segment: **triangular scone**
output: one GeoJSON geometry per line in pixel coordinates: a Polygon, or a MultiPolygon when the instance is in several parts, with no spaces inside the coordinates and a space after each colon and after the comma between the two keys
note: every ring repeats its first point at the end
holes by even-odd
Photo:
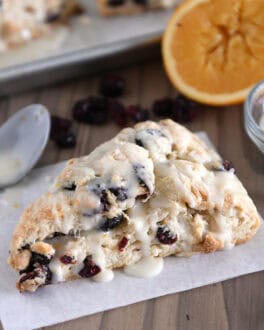
{"type": "Polygon", "coordinates": [[[164,120],[159,123],[149,122],[140,123],[133,128],[124,129],[112,140],[95,149],[89,156],[71,160],[48,192],[41,197],[24,212],[16,229],[11,244],[10,265],[21,273],[17,286],[20,291],[34,291],[40,286],[81,277],[91,277],[99,281],[111,280],[113,274],[112,269],[132,266],[142,260],[153,260],[170,255],[189,255],[195,252],[210,252],[235,245],[246,241],[252,237],[258,229],[260,222],[255,206],[232,169],[222,163],[220,157],[187,129],[169,120],[164,120]]]}

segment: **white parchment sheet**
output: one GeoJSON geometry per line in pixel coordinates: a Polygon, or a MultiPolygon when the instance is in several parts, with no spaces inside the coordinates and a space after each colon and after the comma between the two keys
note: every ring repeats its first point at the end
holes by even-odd
{"type": "MultiPolygon", "coordinates": [[[[236,277],[245,274],[259,271],[264,269],[264,229],[262,225],[256,236],[249,243],[236,247],[232,250],[218,252],[206,255],[196,255],[190,258],[180,258],[172,257],[165,259],[165,266],[161,274],[156,277],[146,279],[130,277],[120,271],[116,271],[114,281],[107,283],[97,283],[90,280],[78,280],[60,284],[47,286],[40,289],[34,294],[28,293],[20,294],[15,287],[17,275],[6,263],[11,236],[23,208],[47,189],[52,178],[60,172],[64,164],[57,164],[33,171],[27,179],[21,184],[0,195],[0,317],[5,330],[26,330],[46,326],[76,318],[134,303],[148,299],[187,290],[236,277]],[[9,204],[16,203],[16,208],[9,204]]],[[[208,142],[206,136],[203,132],[200,136],[208,142]]]]}

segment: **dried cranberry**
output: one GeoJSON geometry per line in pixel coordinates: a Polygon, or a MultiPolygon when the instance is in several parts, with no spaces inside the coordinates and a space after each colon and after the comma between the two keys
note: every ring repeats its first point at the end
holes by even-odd
{"type": "Polygon", "coordinates": [[[108,196],[106,190],[102,190],[100,196],[100,200],[102,207],[102,211],[106,212],[107,211],[109,210],[110,205],[108,200],[108,196]]]}
{"type": "Polygon", "coordinates": [[[49,13],[48,14],[45,19],[45,22],[48,23],[52,23],[58,21],[61,17],[59,13],[54,12],[52,13],[53,12],[49,13]]]}
{"type": "Polygon", "coordinates": [[[28,244],[23,245],[19,250],[21,251],[22,250],[26,250],[30,249],[30,244],[26,243],[28,244]]]}
{"type": "Polygon", "coordinates": [[[20,271],[20,274],[24,273],[28,273],[34,271],[36,267],[37,267],[41,265],[48,265],[50,262],[51,260],[52,259],[44,255],[34,252],[32,252],[31,258],[29,264],[25,269],[20,271]]]}
{"type": "MultiPolygon", "coordinates": [[[[234,166],[232,162],[228,160],[224,160],[223,162],[218,164],[219,163],[212,163],[211,168],[209,165],[209,169],[212,169],[210,170],[217,172],[230,171],[232,170],[234,174],[235,172],[235,170],[234,166]]],[[[210,163],[209,164],[210,166],[210,163]]]]}
{"type": "Polygon", "coordinates": [[[125,3],[125,0],[108,0],[107,4],[110,6],[114,6],[112,7],[122,5],[125,3]]]}
{"type": "MultiPolygon", "coordinates": [[[[166,137],[160,130],[156,129],[145,129],[144,131],[150,135],[152,136],[161,137],[166,137]]],[[[140,146],[144,148],[145,146],[141,138],[140,139],[136,133],[135,142],[138,146],[140,146]]]]}
{"type": "Polygon", "coordinates": [[[222,164],[224,169],[227,171],[234,170],[235,170],[235,168],[232,162],[228,160],[224,160],[222,164]]]}
{"type": "Polygon", "coordinates": [[[170,245],[176,242],[177,240],[177,235],[172,233],[168,228],[164,227],[159,227],[157,231],[157,235],[156,236],[160,243],[168,245],[170,245]]]}
{"type": "Polygon", "coordinates": [[[141,5],[147,5],[149,1],[150,0],[133,0],[136,4],[141,5]]]}
{"type": "Polygon", "coordinates": [[[64,233],[58,232],[54,232],[52,236],[53,237],[61,237],[66,236],[64,233]]]}
{"type": "Polygon", "coordinates": [[[128,116],[130,117],[133,122],[141,122],[147,120],[149,117],[149,111],[140,107],[139,105],[132,105],[128,107],[127,112],[128,116]]]}
{"type": "Polygon", "coordinates": [[[69,191],[75,191],[77,186],[76,185],[75,183],[71,183],[62,187],[64,188],[62,189],[69,191]]]}
{"type": "Polygon", "coordinates": [[[76,143],[76,137],[73,133],[69,132],[60,132],[60,133],[56,135],[54,139],[58,147],[63,148],[71,148],[75,147],[76,143]]]}
{"type": "Polygon", "coordinates": [[[94,216],[98,214],[101,214],[102,209],[98,208],[93,208],[95,209],[91,209],[87,210],[81,214],[85,217],[89,217],[94,216]]]}
{"type": "Polygon", "coordinates": [[[118,226],[123,222],[125,218],[124,218],[123,214],[121,214],[117,216],[109,219],[103,220],[105,221],[101,224],[100,229],[105,232],[113,229],[118,226]]]}
{"type": "Polygon", "coordinates": [[[60,257],[60,261],[65,264],[75,264],[76,262],[75,258],[67,255],[64,255],[60,257]]]}
{"type": "Polygon", "coordinates": [[[151,135],[154,136],[161,137],[165,137],[165,136],[160,130],[156,129],[149,128],[145,130],[147,131],[146,132],[151,135]]]}
{"type": "Polygon", "coordinates": [[[143,179],[143,178],[145,175],[145,168],[144,166],[140,164],[135,164],[137,165],[133,165],[133,167],[139,186],[140,186],[145,189],[145,193],[140,195],[141,196],[136,196],[140,199],[144,199],[143,200],[147,198],[148,197],[150,193],[150,189],[149,188],[143,179]]]}
{"type": "Polygon", "coordinates": [[[95,264],[92,260],[91,256],[87,256],[83,262],[84,266],[82,270],[79,273],[80,276],[86,278],[92,277],[96,275],[101,271],[100,267],[95,264]]]}
{"type": "Polygon", "coordinates": [[[186,122],[190,122],[193,120],[197,113],[198,108],[198,104],[188,99],[184,96],[180,94],[176,97],[176,98],[174,102],[171,114],[171,118],[177,122],[182,122],[182,123],[186,122]]]}
{"type": "Polygon", "coordinates": [[[52,280],[52,273],[50,269],[48,268],[50,267],[46,267],[45,274],[46,272],[46,276],[45,285],[51,284],[52,280]]]}
{"type": "Polygon", "coordinates": [[[38,253],[32,252],[31,262],[33,265],[36,264],[45,265],[49,264],[49,263],[51,260],[52,259],[44,255],[38,253]]]}
{"type": "Polygon", "coordinates": [[[40,277],[44,277],[45,279],[45,284],[50,284],[52,280],[52,273],[47,265],[42,265],[38,264],[34,270],[27,273],[20,278],[19,283],[22,283],[28,280],[35,279],[33,278],[40,277]]]}
{"type": "Polygon", "coordinates": [[[107,190],[102,186],[100,184],[96,184],[96,187],[92,189],[93,193],[97,195],[100,199],[101,207],[97,209],[91,210],[91,212],[84,214],[87,216],[88,216],[100,213],[101,211],[105,212],[109,210],[110,206],[110,204],[108,198],[107,190]]]}
{"type": "Polygon", "coordinates": [[[37,275],[37,272],[36,271],[32,271],[28,273],[27,273],[20,278],[19,283],[22,283],[28,280],[34,279],[37,275]]]}
{"type": "Polygon", "coordinates": [[[126,110],[123,104],[117,101],[113,100],[112,99],[109,103],[108,107],[108,111],[111,119],[120,127],[124,127],[127,126],[128,120],[126,110]]]}
{"type": "Polygon", "coordinates": [[[135,138],[135,141],[136,145],[137,145],[144,148],[144,145],[141,139],[135,138]]]}
{"type": "Polygon", "coordinates": [[[68,132],[72,125],[72,121],[68,119],[57,116],[52,116],[51,119],[51,127],[50,136],[51,138],[55,138],[58,133],[64,132],[68,132]]]}
{"type": "Polygon", "coordinates": [[[128,243],[128,239],[127,237],[123,237],[118,244],[118,248],[120,252],[121,251],[122,252],[127,245],[128,243]]]}
{"type": "Polygon", "coordinates": [[[128,190],[125,188],[120,187],[118,188],[109,188],[109,189],[116,197],[118,201],[125,201],[128,197],[128,190]]]}
{"type": "Polygon", "coordinates": [[[173,100],[170,98],[163,98],[165,99],[161,99],[154,102],[152,109],[153,113],[158,116],[164,117],[168,117],[171,115],[173,106],[173,100]]]}
{"type": "Polygon", "coordinates": [[[107,75],[102,78],[100,82],[100,92],[103,96],[108,97],[119,97],[123,95],[125,90],[126,85],[124,79],[118,76],[114,75],[107,75]]]}
{"type": "Polygon", "coordinates": [[[100,97],[89,97],[89,98],[76,102],[72,110],[73,118],[78,121],[81,122],[92,124],[102,124],[106,122],[108,118],[108,104],[107,99],[100,97]]]}

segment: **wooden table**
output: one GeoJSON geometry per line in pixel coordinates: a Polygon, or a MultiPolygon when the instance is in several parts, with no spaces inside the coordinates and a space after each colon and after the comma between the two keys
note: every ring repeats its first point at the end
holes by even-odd
{"type": "MultiPolygon", "coordinates": [[[[264,271],[231,280],[189,291],[143,302],[50,327],[46,329],[80,330],[84,329],[95,330],[136,330],[143,329],[168,330],[172,329],[217,330],[249,330],[264,329],[264,271]]],[[[195,120],[188,127],[194,131],[205,130],[223,157],[234,162],[237,172],[256,204],[260,213],[264,216],[264,157],[254,146],[244,132],[242,106],[233,106],[224,108],[203,110],[195,120]]],[[[25,105],[38,102],[45,104],[53,114],[70,117],[70,110],[74,101],[97,93],[99,76],[90,77],[1,99],[0,104],[0,124],[9,116],[25,105]]],[[[172,96],[177,94],[166,78],[161,63],[154,61],[115,71],[124,77],[128,84],[128,91],[122,100],[126,105],[138,103],[149,108],[153,100],[166,96],[172,96]]],[[[55,163],[73,157],[87,154],[99,144],[115,135],[119,129],[113,123],[100,127],[75,124],[78,142],[76,148],[71,150],[60,150],[50,141],[45,152],[38,166],[55,163]]]]}

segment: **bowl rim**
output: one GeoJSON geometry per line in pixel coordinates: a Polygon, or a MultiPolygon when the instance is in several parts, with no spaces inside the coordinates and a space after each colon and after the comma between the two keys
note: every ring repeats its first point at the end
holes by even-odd
{"type": "Polygon", "coordinates": [[[254,98],[257,93],[259,89],[263,88],[263,95],[264,93],[264,80],[262,80],[256,84],[250,91],[248,95],[244,104],[244,109],[245,119],[249,120],[249,122],[253,127],[253,128],[255,131],[259,136],[259,138],[264,138],[264,130],[261,128],[260,127],[254,118],[252,114],[252,107],[254,100],[254,98]]]}

